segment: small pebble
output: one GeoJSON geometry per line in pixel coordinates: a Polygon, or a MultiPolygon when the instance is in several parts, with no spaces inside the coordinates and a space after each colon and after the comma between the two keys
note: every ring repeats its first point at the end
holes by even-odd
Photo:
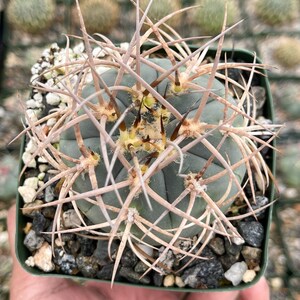
{"type": "Polygon", "coordinates": [[[233,265],[232,265],[230,269],[225,272],[224,275],[226,279],[232,282],[233,286],[237,286],[242,280],[245,273],[248,269],[247,264],[244,262],[238,262],[233,265]]]}
{"type": "Polygon", "coordinates": [[[139,260],[137,256],[135,255],[131,249],[127,248],[123,253],[121,260],[121,265],[124,267],[133,267],[137,264],[139,260]]]}
{"type": "Polygon", "coordinates": [[[35,250],[39,249],[43,244],[44,242],[44,238],[37,235],[35,231],[34,230],[30,230],[26,236],[25,235],[24,241],[24,245],[32,252],[35,250]]]}
{"type": "Polygon", "coordinates": [[[35,208],[33,208],[44,203],[42,200],[35,200],[35,201],[27,203],[24,204],[24,208],[26,208],[27,209],[22,211],[23,215],[33,218],[35,214],[36,214],[38,210],[35,208]]]}
{"type": "Polygon", "coordinates": [[[79,256],[76,257],[76,262],[79,270],[83,275],[83,276],[88,278],[92,278],[96,277],[99,267],[99,266],[93,258],[94,257],[88,257],[79,255],[79,256]]]}
{"type": "Polygon", "coordinates": [[[134,272],[135,271],[128,267],[121,267],[119,273],[120,276],[128,280],[129,282],[136,283],[146,284],[150,284],[151,280],[149,276],[146,275],[146,276],[141,277],[141,274],[134,272]]]}
{"type": "Polygon", "coordinates": [[[259,248],[252,247],[248,246],[244,246],[241,252],[243,257],[244,257],[245,261],[250,269],[254,269],[256,267],[260,265],[261,260],[262,250],[259,248]]]}
{"type": "Polygon", "coordinates": [[[57,122],[56,118],[51,118],[47,120],[47,126],[52,127],[57,123],[57,122]]]}
{"type": "Polygon", "coordinates": [[[185,284],[181,277],[177,276],[175,278],[175,284],[180,288],[186,287],[185,286],[185,284]]]}
{"type": "Polygon", "coordinates": [[[114,265],[115,264],[111,263],[109,264],[108,264],[102,267],[100,271],[98,271],[96,277],[97,275],[97,278],[104,280],[111,280],[113,271],[114,265]]]}
{"type": "Polygon", "coordinates": [[[62,217],[63,219],[63,223],[65,228],[77,228],[81,225],[81,221],[77,213],[74,209],[70,209],[64,212],[62,217]]]}
{"type": "Polygon", "coordinates": [[[139,273],[143,273],[148,270],[148,266],[144,263],[141,261],[140,261],[135,265],[134,270],[135,272],[139,273]]]}
{"type": "Polygon", "coordinates": [[[26,178],[24,181],[23,186],[31,187],[36,190],[37,190],[38,186],[39,179],[36,177],[28,177],[30,178],[26,178]]]}
{"type": "Polygon", "coordinates": [[[60,99],[59,95],[52,93],[48,93],[46,96],[46,102],[50,105],[56,106],[60,103],[60,99]]]}
{"type": "Polygon", "coordinates": [[[52,261],[52,253],[51,246],[46,242],[44,242],[42,246],[37,251],[33,257],[35,266],[36,266],[40,269],[45,272],[50,272],[54,270],[55,269],[55,265],[52,261]]]}
{"type": "Polygon", "coordinates": [[[45,173],[48,169],[48,165],[46,164],[40,164],[38,167],[40,172],[43,173],[45,173]]]}
{"type": "Polygon", "coordinates": [[[22,159],[25,165],[29,168],[36,168],[36,164],[37,165],[35,160],[30,153],[26,152],[25,151],[22,155],[22,159]]]}
{"type": "Polygon", "coordinates": [[[54,190],[52,186],[47,186],[47,188],[45,190],[45,202],[50,202],[54,200],[55,198],[54,190]]]}
{"type": "Polygon", "coordinates": [[[250,222],[239,222],[238,227],[238,229],[240,233],[245,240],[250,246],[257,247],[261,247],[264,237],[264,229],[262,224],[256,221],[252,221],[250,222]]]}
{"type": "Polygon", "coordinates": [[[253,280],[256,276],[256,272],[253,270],[247,270],[244,274],[242,280],[244,281],[242,282],[248,283],[253,281],[253,280]]]}
{"type": "Polygon", "coordinates": [[[27,203],[32,203],[36,195],[36,190],[34,188],[25,186],[19,186],[18,189],[18,191],[22,197],[24,202],[27,203]]]}
{"type": "Polygon", "coordinates": [[[235,255],[234,256],[239,254],[240,253],[242,249],[242,245],[238,245],[231,242],[227,239],[225,239],[225,245],[226,253],[231,255],[235,255]]]}
{"type": "Polygon", "coordinates": [[[34,267],[35,265],[33,256],[30,256],[26,259],[25,264],[30,267],[34,267]]]}
{"type": "Polygon", "coordinates": [[[170,287],[174,286],[175,282],[175,278],[173,274],[168,274],[170,275],[166,275],[163,281],[163,285],[166,287],[170,287]]]}
{"type": "Polygon", "coordinates": [[[225,252],[224,240],[223,239],[219,237],[215,237],[210,241],[208,245],[212,250],[212,251],[218,255],[223,255],[225,252]]]}
{"type": "Polygon", "coordinates": [[[157,272],[155,272],[153,276],[153,282],[155,286],[160,287],[163,285],[164,276],[157,272]]]}
{"type": "Polygon", "coordinates": [[[34,141],[30,139],[27,144],[25,149],[25,153],[31,153],[31,154],[35,152],[37,148],[36,144],[33,142],[34,141]]]}

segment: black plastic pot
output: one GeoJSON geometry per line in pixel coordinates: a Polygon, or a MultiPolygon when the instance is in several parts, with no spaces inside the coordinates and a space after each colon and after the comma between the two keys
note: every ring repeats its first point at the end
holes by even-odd
{"type": "MultiPolygon", "coordinates": [[[[24,246],[23,242],[25,235],[23,230],[28,220],[22,213],[21,210],[23,203],[22,198],[17,194],[17,222],[16,245],[16,254],[20,263],[24,269],[34,275],[62,277],[67,278],[73,278],[90,280],[81,276],[75,276],[53,273],[45,273],[37,269],[29,267],[25,264],[25,260],[31,255],[27,248],[24,246]]],[[[173,287],[169,288],[164,287],[160,288],[153,286],[144,286],[145,288],[162,289],[168,291],[195,292],[228,291],[244,289],[256,283],[263,275],[267,264],[268,250],[269,228],[271,222],[272,212],[272,205],[266,210],[266,217],[263,223],[265,231],[265,237],[263,242],[262,251],[263,251],[262,258],[261,268],[254,280],[250,283],[243,283],[235,287],[233,286],[228,286],[215,289],[205,289],[177,288],[173,287]]],[[[266,88],[267,100],[263,108],[263,113],[266,118],[273,120],[273,104],[268,79],[266,76],[260,75],[259,80],[260,85],[266,88]]],[[[232,50],[224,49],[222,55],[223,59],[225,56],[235,61],[242,61],[253,64],[254,54],[245,50],[232,50]]],[[[269,167],[274,175],[275,169],[275,156],[274,152],[270,151],[267,161],[269,167]]],[[[274,187],[272,183],[268,189],[266,195],[272,203],[274,197],[274,187]]],[[[115,284],[138,286],[141,287],[142,285],[115,282],[115,284]]],[[[210,50],[207,55],[211,57],[214,57],[216,50],[210,50]]],[[[25,142],[24,139],[21,149],[21,154],[22,154],[25,146],[25,142]]],[[[110,281],[97,280],[100,282],[108,282],[110,281]]],[[[265,71],[261,70],[262,74],[266,75],[265,71]]],[[[191,49],[194,50],[197,48],[192,46],[191,49]]],[[[256,62],[260,63],[258,58],[256,62]]],[[[21,162],[20,168],[22,168],[22,164],[21,162]]]]}

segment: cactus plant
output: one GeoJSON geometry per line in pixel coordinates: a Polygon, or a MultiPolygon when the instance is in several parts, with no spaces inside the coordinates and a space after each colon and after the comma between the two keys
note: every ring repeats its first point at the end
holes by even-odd
{"type": "Polygon", "coordinates": [[[232,25],[237,19],[237,15],[238,9],[232,0],[227,1],[221,0],[198,0],[195,4],[199,5],[199,6],[194,13],[194,21],[196,25],[198,25],[200,30],[205,34],[215,35],[219,33],[222,27],[224,16],[226,2],[227,4],[227,24],[232,25]]]}
{"type": "Polygon", "coordinates": [[[284,1],[278,0],[257,0],[255,4],[255,11],[258,17],[265,23],[272,26],[285,24],[291,22],[296,18],[298,11],[298,4],[297,0],[288,0],[284,1]]]}
{"type": "Polygon", "coordinates": [[[291,144],[286,147],[281,155],[278,160],[278,169],[282,176],[282,179],[286,185],[290,188],[294,188],[299,189],[300,179],[299,174],[300,176],[299,152],[300,148],[300,144],[291,144]]]}
{"type": "Polygon", "coordinates": [[[277,86],[274,92],[274,97],[278,106],[278,107],[282,109],[286,115],[286,120],[297,120],[299,119],[300,111],[300,92],[297,84],[293,83],[285,83],[277,86]]]}
{"type": "MultiPolygon", "coordinates": [[[[148,17],[152,20],[156,22],[166,16],[173,12],[177,11],[181,8],[181,4],[179,0],[154,0],[148,13],[148,17]]],[[[175,14],[172,18],[168,20],[167,24],[173,27],[179,26],[181,18],[181,14],[175,14]]],[[[149,0],[141,0],[140,3],[141,8],[144,10],[149,2],[149,0]]]]}
{"type": "Polygon", "coordinates": [[[26,1],[18,0],[12,0],[8,3],[7,12],[7,16],[8,20],[13,26],[19,30],[24,31],[30,33],[40,33],[51,25],[55,16],[56,5],[54,0],[46,0],[42,1],[36,0],[30,0],[26,1]]]}
{"type": "MultiPolygon", "coordinates": [[[[145,33],[140,35],[145,17],[137,18],[135,35],[127,47],[114,45],[107,38],[98,40],[87,34],[77,1],[85,49],[82,54],[68,46],[63,50],[54,45],[43,58],[50,60],[52,64],[49,68],[35,71],[32,80],[35,92],[40,91],[46,94],[46,106],[41,102],[38,110],[28,109],[25,115],[28,126],[26,130],[34,147],[23,157],[24,165],[23,171],[32,166],[40,156],[50,164],[52,177],[37,189],[34,197],[27,198],[27,202],[32,202],[48,187],[55,183],[57,198],[50,203],[25,206],[22,211],[42,208],[46,206],[56,206],[56,211],[51,234],[53,248],[55,237],[64,233],[84,231],[109,241],[107,252],[111,255],[111,244],[116,239],[120,241],[114,261],[113,282],[126,244],[150,270],[162,273],[169,268],[161,263],[161,259],[170,250],[188,258],[187,266],[194,258],[201,259],[201,250],[214,232],[231,239],[241,237],[233,223],[224,215],[238,195],[249,204],[249,200],[243,189],[245,176],[250,185],[253,199],[256,193],[253,178],[260,179],[261,194],[265,191],[269,181],[269,171],[259,151],[266,147],[273,147],[269,144],[274,138],[274,125],[261,125],[249,114],[251,102],[250,91],[251,80],[256,69],[263,65],[220,62],[221,49],[225,33],[230,30],[223,25],[222,33],[192,53],[184,40],[156,28],[160,25],[160,20],[145,33]],[[63,228],[60,218],[64,202],[72,205],[82,223],[74,229],[63,228]],[[228,77],[227,67],[247,71],[248,79],[243,85],[228,77]],[[214,63],[204,60],[209,45],[219,39],[219,44],[214,63]],[[156,249],[165,246],[157,259],[143,251],[145,246],[156,249]],[[192,249],[185,250],[180,247],[180,242],[190,241],[197,238],[192,249]],[[155,46],[141,53],[141,46],[150,40],[155,46]],[[261,131],[270,136],[267,142],[258,137],[261,131]],[[243,92],[238,96],[234,94],[235,85],[243,92]],[[39,112],[42,106],[52,110],[39,112]],[[161,50],[167,54],[161,58],[161,50]],[[229,82],[233,89],[229,91],[229,82]]],[[[137,17],[141,13],[137,5],[137,17]]]]}
{"type": "Polygon", "coordinates": [[[120,13],[119,5],[116,0],[85,0],[81,2],[81,9],[87,30],[91,33],[96,33],[94,32],[105,34],[109,33],[116,25],[118,21],[120,13]]]}
{"type": "Polygon", "coordinates": [[[290,69],[299,67],[300,63],[300,40],[296,38],[290,37],[283,37],[277,41],[276,45],[273,50],[273,56],[277,63],[278,63],[283,67],[287,69],[290,69]]]}

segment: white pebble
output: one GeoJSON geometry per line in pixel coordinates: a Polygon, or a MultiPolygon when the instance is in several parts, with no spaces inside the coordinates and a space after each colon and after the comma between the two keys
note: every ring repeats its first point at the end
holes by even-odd
{"type": "Polygon", "coordinates": [[[37,251],[34,256],[34,264],[40,269],[45,272],[50,272],[54,270],[55,268],[55,266],[53,262],[52,261],[52,253],[51,246],[46,242],[44,242],[42,246],[37,251]]]}
{"type": "Polygon", "coordinates": [[[37,108],[37,102],[35,100],[31,99],[30,99],[26,101],[26,104],[27,108],[32,109],[37,108]]]}
{"type": "Polygon", "coordinates": [[[45,173],[48,169],[48,165],[46,164],[40,164],[39,166],[39,170],[41,173],[45,173]]]}
{"type": "Polygon", "coordinates": [[[63,213],[63,222],[65,227],[68,228],[76,228],[81,225],[81,221],[78,215],[74,209],[69,209],[63,213]]]}
{"type": "Polygon", "coordinates": [[[33,74],[30,79],[30,83],[33,85],[36,85],[38,80],[40,77],[38,74],[33,74]]]}
{"type": "Polygon", "coordinates": [[[178,287],[182,288],[186,285],[185,284],[181,277],[177,276],[175,278],[175,283],[178,287]]]}
{"type": "MultiPolygon", "coordinates": [[[[28,118],[33,122],[34,122],[38,121],[38,117],[39,113],[37,110],[33,109],[27,109],[26,112],[28,118]]],[[[27,119],[26,121],[27,125],[29,125],[27,119]]]]}
{"type": "Polygon", "coordinates": [[[232,265],[230,269],[225,272],[224,275],[226,279],[232,282],[233,286],[236,286],[242,281],[243,277],[243,276],[248,269],[247,265],[243,260],[242,262],[238,262],[232,265]]]}
{"type": "Polygon", "coordinates": [[[18,186],[18,191],[22,197],[25,203],[29,203],[33,202],[34,199],[36,194],[36,190],[34,188],[26,186],[20,186],[19,188],[18,186]]]}
{"type": "Polygon", "coordinates": [[[248,270],[244,273],[243,278],[242,280],[246,283],[254,281],[253,280],[256,276],[256,272],[253,270],[248,270]]]}
{"type": "Polygon", "coordinates": [[[31,178],[26,178],[24,181],[24,182],[23,186],[30,187],[31,187],[36,190],[37,190],[38,186],[38,181],[40,180],[36,177],[29,177],[31,178]]]}
{"type": "Polygon", "coordinates": [[[34,94],[33,99],[39,102],[42,102],[43,101],[43,97],[41,93],[37,92],[39,93],[34,94]]]}
{"type": "Polygon", "coordinates": [[[59,95],[52,93],[48,93],[46,96],[46,102],[50,105],[56,106],[60,103],[60,99],[59,95]]]}
{"type": "Polygon", "coordinates": [[[26,265],[30,267],[34,267],[35,265],[33,256],[29,256],[25,262],[26,265]]]}
{"type": "Polygon", "coordinates": [[[38,158],[38,162],[41,163],[47,163],[48,162],[47,159],[42,156],[39,156],[38,158]]]}
{"type": "Polygon", "coordinates": [[[42,172],[38,174],[38,178],[41,182],[45,177],[46,173],[44,172],[42,172]]]}
{"type": "Polygon", "coordinates": [[[163,284],[166,287],[170,287],[174,286],[175,280],[175,278],[173,274],[168,274],[170,275],[166,275],[164,279],[163,284]]]}
{"type": "Polygon", "coordinates": [[[32,139],[30,139],[26,146],[25,151],[25,152],[34,153],[36,151],[37,147],[35,143],[34,143],[32,139]]]}
{"type": "Polygon", "coordinates": [[[35,160],[30,153],[26,152],[25,151],[22,155],[22,159],[25,165],[30,168],[36,168],[36,162],[35,160]]]}
{"type": "Polygon", "coordinates": [[[138,248],[139,248],[146,254],[151,257],[153,256],[153,248],[150,247],[146,245],[142,244],[137,244],[138,248]]]}
{"type": "Polygon", "coordinates": [[[47,126],[52,127],[56,124],[57,121],[56,118],[51,118],[47,120],[47,126]]]}

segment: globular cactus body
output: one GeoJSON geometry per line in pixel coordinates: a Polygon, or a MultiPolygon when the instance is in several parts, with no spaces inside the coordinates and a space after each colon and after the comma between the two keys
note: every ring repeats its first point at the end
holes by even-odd
{"type": "MultiPolygon", "coordinates": [[[[148,13],[148,17],[155,22],[159,21],[160,20],[166,16],[174,12],[178,11],[181,7],[180,1],[176,0],[154,0],[148,13]]],[[[181,19],[181,14],[177,14],[172,17],[172,18],[168,20],[167,24],[173,27],[180,25],[181,19]]],[[[148,0],[141,0],[140,3],[142,9],[145,10],[149,2],[148,0]]]]}
{"type": "MultiPolygon", "coordinates": [[[[116,25],[118,21],[120,14],[120,10],[118,4],[116,0],[86,0],[82,1],[81,8],[82,13],[85,23],[85,25],[89,33],[93,33],[98,32],[96,33],[106,34],[110,32],[116,25]]],[[[76,11],[75,16],[78,15],[76,11]]]]}
{"type": "MultiPolygon", "coordinates": [[[[185,180],[178,175],[179,163],[173,162],[149,178],[149,186],[161,197],[170,203],[177,199],[185,188],[185,180]]],[[[141,115],[141,128],[133,138],[137,139],[137,145],[133,146],[140,160],[144,157],[154,152],[155,148],[150,148],[148,152],[138,142],[145,140],[149,137],[155,143],[161,143],[160,113],[163,106],[155,99],[152,105],[153,112],[144,109],[141,115]]],[[[157,91],[166,98],[168,102],[189,119],[193,118],[204,94],[190,89],[177,95],[172,94],[170,90],[171,81],[165,80],[157,86],[157,91]]],[[[197,173],[204,168],[212,154],[203,144],[199,143],[188,152],[185,156],[181,172],[188,176],[197,173]]],[[[144,194],[139,191],[130,206],[136,209],[141,217],[153,224],[159,219],[165,208],[149,197],[154,209],[149,209],[144,194]]],[[[229,118],[234,112],[230,109],[226,110],[225,105],[210,98],[204,108],[202,122],[217,125],[225,118],[229,118]]],[[[92,122],[89,120],[80,125],[80,130],[86,146],[103,157],[100,146],[99,132],[92,122]]],[[[78,159],[81,155],[73,128],[61,136],[60,147],[61,151],[71,157],[78,159]]],[[[221,195],[225,195],[229,185],[230,177],[225,176],[203,187],[211,199],[217,202],[221,195]]],[[[235,164],[243,158],[240,150],[231,138],[227,138],[218,151],[225,160],[229,160],[231,164],[235,164]]],[[[77,204],[87,217],[95,224],[104,223],[105,218],[98,207],[86,201],[82,201],[77,204]]],[[[161,228],[167,230],[178,227],[182,221],[182,217],[171,212],[158,224],[161,228]]],[[[167,140],[169,140],[179,122],[166,110],[164,125],[167,140]]],[[[203,179],[212,177],[225,169],[218,159],[214,159],[204,174],[203,179]]],[[[126,92],[117,92],[117,104],[124,109],[131,106],[134,101],[134,97],[126,92]]],[[[120,162],[116,162],[113,173],[116,183],[127,180],[130,176],[120,162]]],[[[156,70],[146,65],[142,65],[141,76],[150,84],[157,79],[159,75],[156,70]]],[[[78,177],[74,185],[76,191],[80,193],[86,192],[92,189],[90,181],[85,177],[78,177]]],[[[191,211],[191,215],[197,218],[203,214],[207,206],[206,201],[199,196],[191,211]]],[[[107,171],[104,163],[100,162],[96,170],[98,186],[103,188],[107,175],[107,171]]],[[[111,192],[103,195],[103,201],[108,205],[121,208],[115,193],[111,192]]],[[[115,81],[118,73],[115,69],[102,74],[102,78],[109,88],[115,81]]],[[[206,139],[216,148],[224,136],[219,131],[215,131],[206,139]]],[[[132,128],[137,117],[139,106],[125,118],[126,127],[132,128]]],[[[168,59],[152,59],[151,62],[166,70],[170,69],[172,65],[168,59]]],[[[225,95],[224,85],[216,79],[212,87],[221,98],[225,95]]],[[[190,237],[198,234],[200,230],[198,226],[194,226],[182,232],[181,236],[190,237]]],[[[136,81],[127,73],[123,78],[122,85],[132,88],[136,81]]],[[[239,183],[243,180],[246,168],[242,165],[234,171],[239,183]]],[[[208,82],[208,76],[204,75],[194,80],[193,83],[199,86],[206,86],[208,82]]],[[[190,200],[187,195],[177,207],[184,212],[188,209],[190,200]]],[[[86,98],[94,94],[96,90],[93,86],[87,86],[83,92],[83,97],[86,98]]],[[[126,199],[132,187],[127,187],[118,191],[122,199],[126,199]]],[[[229,199],[239,192],[234,184],[225,200],[229,199]]],[[[234,126],[242,126],[243,118],[239,116],[235,119],[234,126]]],[[[229,95],[227,101],[231,104],[236,106],[236,101],[229,95]]],[[[229,201],[221,210],[225,212],[233,201],[229,201]]],[[[109,132],[114,123],[107,124],[106,130],[109,132]]],[[[189,138],[181,144],[181,148],[190,142],[189,138]]],[[[127,152],[126,143],[121,146],[123,151],[127,152]]],[[[121,137],[117,134],[113,138],[120,141],[121,137]]],[[[111,219],[115,218],[117,214],[111,213],[111,219]]],[[[139,232],[136,237],[141,238],[143,233],[139,232]]],[[[163,240],[169,238],[162,236],[163,240]]],[[[98,99],[94,99],[95,104],[98,99]]]]}
{"type": "Polygon", "coordinates": [[[278,40],[275,47],[274,46],[273,55],[274,59],[283,67],[287,69],[291,69],[296,68],[300,66],[300,40],[296,38],[290,37],[283,37],[278,40]]]}
{"type": "Polygon", "coordinates": [[[261,20],[265,23],[272,26],[285,24],[290,22],[294,20],[297,15],[298,9],[298,4],[296,0],[287,0],[283,1],[279,0],[257,0],[255,4],[255,9],[256,13],[261,20]]]}
{"type": "Polygon", "coordinates": [[[238,9],[232,0],[228,1],[220,0],[199,0],[195,3],[199,6],[194,13],[194,20],[195,24],[199,26],[199,28],[203,33],[213,35],[217,34],[221,31],[223,23],[225,12],[225,6],[227,2],[227,25],[230,25],[237,21],[237,13],[238,9]]]}
{"type": "Polygon", "coordinates": [[[11,0],[8,5],[7,12],[8,20],[13,26],[22,31],[30,33],[40,33],[44,30],[48,28],[53,21],[55,14],[56,5],[54,0],[45,0],[41,1],[37,0],[25,0],[27,1],[19,0],[11,0]]]}

